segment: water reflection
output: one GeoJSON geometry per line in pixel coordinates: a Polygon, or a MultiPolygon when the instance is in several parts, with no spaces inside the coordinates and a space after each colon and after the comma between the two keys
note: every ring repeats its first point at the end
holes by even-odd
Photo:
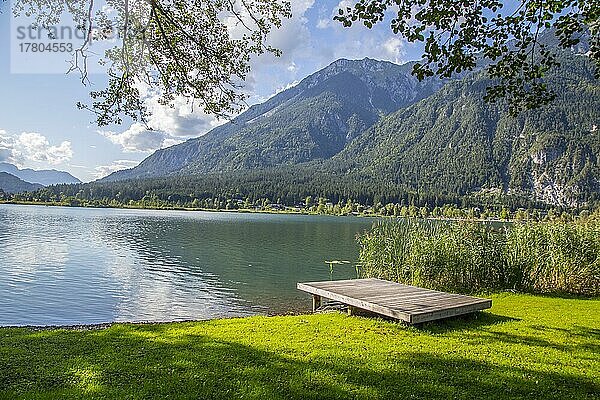
{"type": "MultiPolygon", "coordinates": [[[[357,250],[354,239],[356,233],[370,226],[370,221],[360,219],[271,215],[105,210],[10,206],[0,206],[0,270],[5,278],[0,283],[0,324],[60,324],[123,321],[199,319],[291,310],[307,299],[295,290],[296,281],[329,279],[329,269],[324,263],[324,259],[355,259],[357,250]]],[[[351,277],[354,273],[352,266],[335,271],[335,278],[351,277]]]]}

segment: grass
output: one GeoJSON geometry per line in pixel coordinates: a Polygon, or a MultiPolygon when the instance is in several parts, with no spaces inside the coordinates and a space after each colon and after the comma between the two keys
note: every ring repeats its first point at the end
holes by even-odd
{"type": "Polygon", "coordinates": [[[380,221],[369,231],[359,236],[361,275],[367,277],[376,277],[428,288],[461,293],[512,290],[529,293],[567,293],[590,296],[600,296],[600,218],[567,221],[516,223],[508,226],[496,227],[486,224],[466,221],[441,223],[428,221],[400,220],[380,221]]]}
{"type": "Polygon", "coordinates": [[[219,399],[340,399],[344,398],[385,399],[419,398],[426,399],[600,399],[600,299],[566,298],[502,294],[493,296],[494,306],[491,311],[460,319],[428,324],[420,328],[408,328],[395,322],[334,314],[268,317],[150,325],[115,325],[107,329],[92,331],[0,329],[0,398],[52,399],[63,398],[161,399],[168,398],[219,399]]]}

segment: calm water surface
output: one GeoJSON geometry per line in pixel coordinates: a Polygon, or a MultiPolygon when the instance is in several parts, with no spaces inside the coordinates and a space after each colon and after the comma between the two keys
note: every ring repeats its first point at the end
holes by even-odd
{"type": "Polygon", "coordinates": [[[370,227],[373,221],[359,218],[165,211],[93,209],[0,205],[0,325],[46,325],[98,323],[116,321],[154,321],[200,319],[305,310],[310,307],[310,297],[295,290],[296,282],[303,281],[350,278],[356,276],[352,266],[338,266],[331,275],[325,260],[356,260],[358,251],[355,239],[356,234],[370,227]]]}

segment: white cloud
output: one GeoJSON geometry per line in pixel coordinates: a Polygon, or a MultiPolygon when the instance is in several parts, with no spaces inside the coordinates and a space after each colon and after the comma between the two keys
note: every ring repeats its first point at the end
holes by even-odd
{"type": "Polygon", "coordinates": [[[340,41],[336,47],[321,48],[319,56],[326,64],[333,61],[341,58],[352,59],[362,59],[366,57],[384,61],[390,61],[399,64],[406,62],[405,55],[405,48],[406,42],[399,37],[384,31],[382,32],[370,30],[366,30],[362,34],[356,30],[350,29],[339,34],[347,37],[344,41],[340,41]]]}
{"type": "Polygon", "coordinates": [[[146,102],[147,109],[151,115],[148,121],[148,125],[153,129],[163,132],[172,137],[187,138],[201,136],[216,126],[221,125],[224,121],[205,113],[198,107],[196,107],[185,99],[180,97],[176,98],[170,106],[166,106],[159,104],[158,97],[149,97],[146,102]]]}
{"type": "Polygon", "coordinates": [[[327,18],[322,18],[318,20],[316,27],[319,29],[326,29],[332,26],[333,25],[331,20],[327,18]]]}
{"type": "Polygon", "coordinates": [[[124,152],[141,152],[148,153],[180,143],[189,138],[202,136],[215,127],[223,123],[224,121],[207,114],[184,99],[178,98],[169,106],[160,105],[158,96],[149,95],[144,102],[150,114],[146,125],[141,123],[134,123],[126,130],[122,132],[108,131],[96,131],[100,134],[121,147],[124,152]]]}
{"type": "Polygon", "coordinates": [[[115,144],[120,145],[125,152],[149,152],[157,149],[163,147],[163,143],[167,137],[163,132],[149,130],[144,124],[138,123],[134,123],[125,131],[121,133],[117,133],[112,131],[98,131],[98,133],[105,137],[115,144]]]}
{"type": "Polygon", "coordinates": [[[298,80],[296,80],[291,82],[277,88],[275,94],[274,92],[273,96],[277,94],[293,87],[299,84],[301,82],[298,80]]]}
{"type": "Polygon", "coordinates": [[[331,10],[330,14],[326,16],[321,16],[318,20],[316,27],[319,29],[325,29],[337,27],[342,27],[341,23],[334,21],[333,17],[339,14],[339,9],[345,9],[353,6],[353,2],[349,0],[342,0],[331,10]]]}
{"type": "Polygon", "coordinates": [[[58,145],[51,145],[47,138],[42,134],[34,132],[24,132],[18,135],[12,135],[3,130],[0,130],[0,161],[10,162],[19,166],[23,166],[29,162],[36,162],[51,165],[58,165],[68,161],[74,156],[70,141],[64,141],[58,145]]]}
{"type": "Polygon", "coordinates": [[[129,160],[115,160],[112,164],[108,165],[104,165],[95,167],[95,171],[93,175],[96,179],[100,179],[109,175],[114,172],[121,170],[132,168],[139,164],[139,161],[129,160]]]}
{"type": "MultiPolygon", "coordinates": [[[[355,1],[341,0],[333,9],[327,10],[323,9],[316,25],[317,29],[330,29],[334,32],[327,32],[340,40],[333,46],[320,46],[318,55],[312,57],[320,57],[326,64],[340,58],[359,59],[367,57],[399,63],[405,62],[405,41],[400,37],[392,33],[387,22],[382,22],[372,29],[368,29],[360,22],[356,22],[350,27],[345,27],[333,19],[338,13],[339,9],[353,8],[355,1]]],[[[393,15],[390,10],[386,16],[393,15]]]]}
{"type": "Polygon", "coordinates": [[[384,58],[397,63],[401,63],[403,61],[402,58],[404,55],[404,41],[397,37],[391,37],[385,41],[381,47],[384,54],[384,58]]]}
{"type": "Polygon", "coordinates": [[[51,146],[47,138],[39,133],[30,132],[32,133],[21,133],[17,140],[17,148],[26,159],[38,162],[46,162],[52,165],[57,165],[70,160],[73,156],[73,152],[69,141],[63,141],[59,146],[51,146]]]}
{"type": "Polygon", "coordinates": [[[284,64],[291,65],[299,56],[310,53],[312,36],[309,26],[309,22],[305,14],[315,4],[315,0],[293,0],[291,3],[291,18],[282,21],[282,26],[278,29],[274,29],[270,34],[267,40],[268,45],[278,49],[282,52],[281,57],[270,56],[266,54],[254,59],[252,69],[256,69],[262,66],[269,66],[275,64],[280,65],[284,64]]]}

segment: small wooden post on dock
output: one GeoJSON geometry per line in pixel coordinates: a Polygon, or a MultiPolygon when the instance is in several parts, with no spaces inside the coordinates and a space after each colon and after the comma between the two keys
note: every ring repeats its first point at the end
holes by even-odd
{"type": "Polygon", "coordinates": [[[313,300],[312,307],[313,312],[316,312],[317,310],[321,305],[321,296],[313,294],[312,299],[313,300]]]}

